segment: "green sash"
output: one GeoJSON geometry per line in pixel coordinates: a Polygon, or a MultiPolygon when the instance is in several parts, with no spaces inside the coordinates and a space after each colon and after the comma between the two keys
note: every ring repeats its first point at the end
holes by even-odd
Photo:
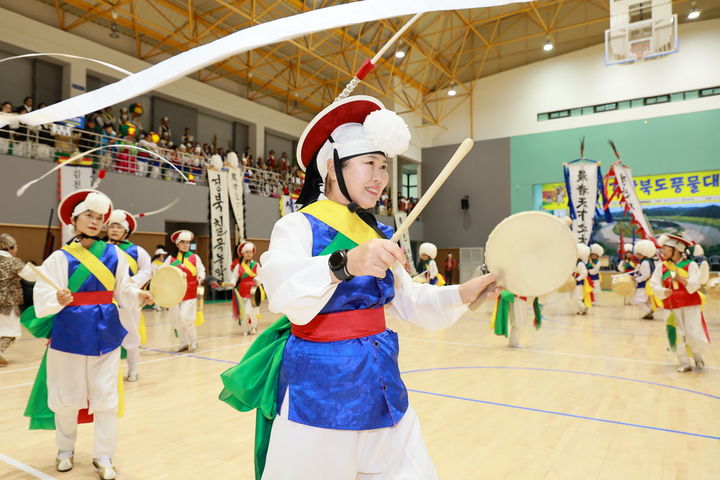
{"type": "MultiPolygon", "coordinates": [[[[47,375],[46,366],[47,348],[46,348],[32,388],[24,414],[25,416],[30,418],[30,430],[40,429],[55,430],[54,413],[48,407],[47,375]]],[[[55,314],[38,318],[33,305],[23,312],[21,316],[21,322],[30,332],[34,336],[38,338],[50,338],[55,314]]],[[[82,262],[78,266],[69,279],[67,288],[74,293],[78,291],[90,275],[90,271],[82,262]]],[[[95,241],[89,250],[95,257],[100,258],[105,249],[105,242],[95,241]]]]}

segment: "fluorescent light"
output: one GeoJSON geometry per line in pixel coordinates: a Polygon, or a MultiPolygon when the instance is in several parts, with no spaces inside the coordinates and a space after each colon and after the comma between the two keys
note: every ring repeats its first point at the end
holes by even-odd
{"type": "Polygon", "coordinates": [[[457,92],[454,87],[451,87],[449,91],[448,89],[448,93],[447,91],[448,96],[454,96],[458,93],[457,92]]]}
{"type": "Polygon", "coordinates": [[[397,59],[401,59],[405,57],[406,53],[402,50],[398,50],[397,52],[396,50],[395,56],[397,59]]]}
{"type": "Polygon", "coordinates": [[[691,9],[687,16],[687,19],[692,20],[699,18],[701,13],[698,9],[694,8],[692,9],[691,9]]]}
{"type": "Polygon", "coordinates": [[[551,40],[547,40],[543,47],[544,52],[545,51],[549,51],[553,50],[554,46],[554,45],[551,40]]]}

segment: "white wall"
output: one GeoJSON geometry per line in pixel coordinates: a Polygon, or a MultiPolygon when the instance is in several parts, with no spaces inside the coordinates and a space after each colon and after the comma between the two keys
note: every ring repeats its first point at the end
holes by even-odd
{"type": "Polygon", "coordinates": [[[435,127],[426,128],[423,137],[426,146],[446,145],[460,142],[469,132],[468,118],[471,105],[474,124],[474,140],[481,140],[663,116],[720,108],[720,96],[657,105],[540,122],[536,121],[538,113],[715,86],[720,85],[720,18],[701,22],[681,24],[679,30],[680,52],[659,59],[632,65],[620,65],[608,67],[604,66],[604,44],[598,45],[504,72],[475,81],[472,86],[472,105],[469,99],[445,121],[447,130],[435,127]]]}
{"type": "MultiPolygon", "coordinates": [[[[0,7],[0,30],[2,34],[2,41],[19,49],[32,52],[59,52],[99,59],[133,72],[140,71],[152,65],[126,54],[34,20],[0,7]]],[[[294,137],[299,137],[307,122],[303,121],[201,82],[186,77],[154,91],[185,103],[189,103],[200,108],[218,112],[242,122],[256,124],[258,133],[255,151],[264,151],[264,140],[263,129],[267,127],[294,137]]],[[[117,71],[92,63],[75,61],[69,63],[93,70],[113,78],[120,78],[117,71]]],[[[8,69],[10,63],[3,66],[8,69]]],[[[43,6],[37,3],[38,8],[43,6]]]]}

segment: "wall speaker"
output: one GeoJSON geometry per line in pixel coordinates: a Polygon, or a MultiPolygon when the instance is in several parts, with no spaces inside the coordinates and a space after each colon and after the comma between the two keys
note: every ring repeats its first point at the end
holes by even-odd
{"type": "Polygon", "coordinates": [[[470,209],[469,208],[469,196],[466,196],[461,199],[461,209],[466,210],[470,209]]]}

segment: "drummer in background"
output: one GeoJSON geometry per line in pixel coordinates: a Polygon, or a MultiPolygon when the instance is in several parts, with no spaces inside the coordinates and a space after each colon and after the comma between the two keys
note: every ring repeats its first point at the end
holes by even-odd
{"type": "Polygon", "coordinates": [[[137,310],[143,304],[152,302],[151,293],[140,290],[130,279],[127,257],[118,247],[99,240],[102,226],[108,221],[112,210],[111,200],[105,195],[95,190],[77,190],[61,201],[58,211],[62,224],[73,226],[76,235],[67,246],[52,253],[40,267],[42,272],[55,286],[40,278],[34,286],[34,308],[37,319],[48,317],[52,323],[51,339],[47,353],[47,406],[53,411],[57,446],[56,469],[62,472],[72,470],[79,411],[86,408],[92,414],[95,430],[93,453],[93,464],[101,479],[114,479],[118,475],[112,463],[117,441],[117,418],[119,402],[118,377],[120,366],[120,347],[126,332],[119,318],[118,307],[137,310]]]}
{"type": "Polygon", "coordinates": [[[253,260],[256,249],[255,245],[251,242],[245,242],[238,246],[239,261],[235,266],[232,272],[232,284],[236,291],[233,293],[233,312],[235,316],[235,320],[241,325],[242,329],[243,335],[256,334],[257,326],[259,318],[259,307],[254,307],[251,301],[251,292],[253,287],[260,286],[257,277],[260,270],[260,264],[253,260]]]}
{"type": "Polygon", "coordinates": [[[600,257],[604,254],[604,250],[602,246],[596,243],[590,245],[590,254],[588,264],[587,262],[588,275],[593,287],[593,306],[598,305],[601,291],[600,280],[600,257]]]}
{"type": "Polygon", "coordinates": [[[589,259],[590,249],[587,245],[578,242],[577,246],[578,258],[576,266],[573,276],[576,282],[576,287],[574,293],[574,300],[576,304],[576,313],[579,315],[586,315],[589,309],[592,304],[590,296],[591,289],[588,280],[588,271],[586,265],[589,259]]]}
{"type": "Polygon", "coordinates": [[[677,334],[676,338],[675,353],[680,363],[677,372],[688,372],[692,370],[688,354],[690,351],[695,362],[696,369],[702,370],[705,365],[702,355],[708,350],[710,341],[706,324],[701,310],[702,298],[698,291],[700,287],[700,269],[697,263],[688,258],[689,249],[694,243],[681,233],[680,235],[662,235],[659,240],[662,250],[662,255],[665,260],[660,268],[656,268],[651,277],[651,287],[656,296],[663,301],[664,308],[670,311],[674,318],[677,334]]]}
{"type": "Polygon", "coordinates": [[[435,259],[437,255],[437,248],[434,244],[427,242],[420,244],[419,251],[419,255],[425,267],[423,273],[427,282],[432,285],[444,285],[444,281],[440,275],[435,259]]]}
{"type": "MultiPolygon", "coordinates": [[[[124,253],[129,266],[129,273],[132,281],[138,288],[142,289],[152,276],[151,259],[146,250],[138,245],[131,243],[127,238],[137,229],[136,219],[126,211],[118,209],[114,209],[108,221],[107,234],[108,242],[117,245],[124,253]]],[[[140,335],[139,331],[141,318],[141,309],[133,308],[119,308],[120,321],[128,332],[122,343],[127,352],[128,373],[127,382],[136,382],[139,376],[138,371],[138,366],[140,358],[140,335]]]]}
{"type": "Polygon", "coordinates": [[[168,254],[162,245],[158,245],[156,249],[152,258],[151,267],[153,275],[161,265],[162,266],[168,254]]]}
{"type": "MultiPolygon", "coordinates": [[[[633,250],[634,248],[633,244],[627,243],[623,245],[623,252],[624,250],[623,258],[618,266],[618,271],[624,273],[632,274],[636,270],[637,266],[636,262],[634,260],[633,250]]],[[[628,297],[624,297],[624,305],[627,306],[632,305],[632,298],[628,297]]]]}
{"type": "Polygon", "coordinates": [[[652,298],[648,293],[648,283],[655,269],[655,264],[653,258],[656,254],[656,248],[652,241],[643,239],[637,242],[635,246],[635,255],[638,261],[637,267],[633,276],[636,288],[632,301],[633,305],[638,306],[643,314],[642,319],[651,321],[654,317],[653,312],[652,298]]]}
{"type": "Polygon", "coordinates": [[[202,318],[197,309],[197,297],[198,287],[205,278],[205,268],[199,256],[190,251],[190,245],[194,238],[194,234],[187,230],[178,230],[171,235],[171,241],[176,244],[178,251],[176,257],[170,256],[165,260],[165,264],[177,267],[186,275],[187,285],[185,295],[181,303],[169,309],[171,324],[179,338],[179,344],[175,352],[193,351],[197,350],[197,334],[196,325],[202,324],[202,318]]]}

